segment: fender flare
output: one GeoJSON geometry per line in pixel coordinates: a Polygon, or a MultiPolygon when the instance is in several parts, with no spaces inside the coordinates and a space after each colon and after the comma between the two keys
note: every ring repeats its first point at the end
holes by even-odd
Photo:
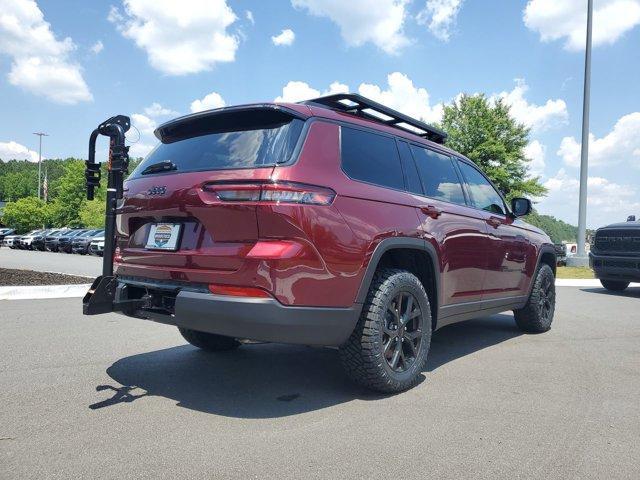
{"type": "Polygon", "coordinates": [[[429,242],[423,239],[408,237],[393,237],[382,240],[375,248],[367,266],[358,291],[355,302],[357,304],[364,304],[368,292],[381,258],[387,252],[391,250],[402,249],[412,249],[426,252],[432,263],[432,267],[434,274],[435,288],[434,297],[436,305],[431,306],[434,312],[438,312],[439,304],[440,282],[440,272],[437,252],[434,246],[429,242]]]}
{"type": "MultiPolygon", "coordinates": [[[[535,281],[535,276],[536,276],[541,264],[542,256],[547,253],[552,254],[557,263],[557,255],[554,246],[549,244],[543,244],[540,248],[538,252],[536,264],[536,268],[535,269],[528,288],[527,301],[531,294],[535,281]]],[[[555,273],[555,267],[554,270],[555,273]]]]}

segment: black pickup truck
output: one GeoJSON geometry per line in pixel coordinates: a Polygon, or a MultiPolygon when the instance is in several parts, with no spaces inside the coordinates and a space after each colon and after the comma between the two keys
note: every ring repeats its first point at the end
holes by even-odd
{"type": "Polygon", "coordinates": [[[626,222],[613,224],[601,228],[596,231],[589,256],[590,264],[594,271],[595,275],[606,289],[614,291],[622,291],[626,289],[630,282],[640,282],[640,221],[636,221],[635,216],[630,216],[626,222]]]}

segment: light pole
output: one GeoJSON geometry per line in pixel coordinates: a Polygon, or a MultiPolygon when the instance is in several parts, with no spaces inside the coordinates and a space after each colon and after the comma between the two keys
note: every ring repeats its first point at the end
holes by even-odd
{"type": "Polygon", "coordinates": [[[38,199],[41,199],[41,171],[42,151],[42,137],[44,136],[48,136],[48,134],[41,132],[35,132],[32,134],[39,136],[39,149],[38,172],[38,199]]]}
{"type": "Polygon", "coordinates": [[[577,266],[588,266],[588,260],[585,249],[586,235],[587,188],[588,178],[589,117],[590,97],[591,63],[592,29],[593,0],[588,0],[587,5],[587,23],[584,82],[583,105],[581,158],[580,177],[579,204],[578,234],[577,243],[578,251],[572,263],[577,266]]]}

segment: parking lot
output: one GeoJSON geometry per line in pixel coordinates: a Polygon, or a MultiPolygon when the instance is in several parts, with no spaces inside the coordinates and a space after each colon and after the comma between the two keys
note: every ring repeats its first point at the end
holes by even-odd
{"type": "Polygon", "coordinates": [[[626,478],[640,478],[640,344],[640,288],[630,288],[624,295],[612,295],[599,288],[587,289],[559,287],[555,327],[545,335],[522,335],[514,326],[510,313],[446,327],[434,335],[429,364],[422,383],[412,390],[395,396],[375,395],[352,386],[341,371],[335,350],[268,344],[246,345],[234,353],[206,354],[186,344],[173,327],[114,315],[82,317],[80,299],[0,302],[0,347],[4,360],[0,373],[0,461],[3,478],[389,478],[626,478]]]}
{"type": "Polygon", "coordinates": [[[101,273],[102,263],[102,257],[83,255],[75,255],[63,253],[47,252],[28,250],[15,250],[4,247],[0,249],[0,267],[15,269],[21,269],[52,272],[95,277],[101,273]]]}

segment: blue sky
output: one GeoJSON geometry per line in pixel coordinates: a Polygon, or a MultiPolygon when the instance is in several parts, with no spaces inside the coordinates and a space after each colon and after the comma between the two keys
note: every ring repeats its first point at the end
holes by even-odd
{"type": "MultiPolygon", "coordinates": [[[[442,103],[451,102],[461,91],[505,98],[517,118],[533,128],[528,153],[533,159],[532,170],[551,191],[536,207],[541,211],[577,224],[577,206],[586,0],[500,0],[351,0],[179,0],[74,1],[68,0],[4,0],[0,18],[0,158],[33,158],[38,143],[33,131],[50,133],[44,142],[45,157],[85,157],[88,134],[100,121],[116,113],[130,114],[141,135],[132,148],[133,154],[144,154],[155,143],[151,132],[157,123],[195,109],[274,99],[297,100],[329,91],[355,90],[428,121],[438,121],[442,103]]],[[[595,0],[591,127],[592,132],[588,224],[592,228],[640,211],[640,0],[595,0]]]]}

